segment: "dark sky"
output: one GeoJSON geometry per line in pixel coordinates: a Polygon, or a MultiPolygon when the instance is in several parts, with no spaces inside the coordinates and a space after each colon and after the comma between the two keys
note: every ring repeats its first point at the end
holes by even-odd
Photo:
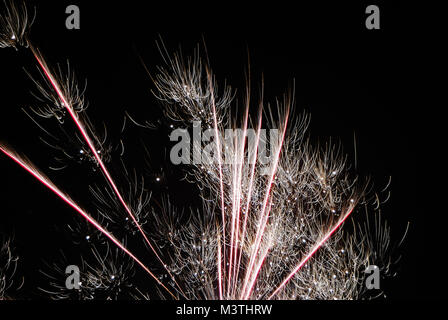
{"type": "MultiPolygon", "coordinates": [[[[432,244],[437,242],[419,200],[416,175],[415,112],[407,102],[411,94],[407,86],[408,78],[416,62],[410,54],[409,36],[403,24],[404,14],[400,2],[381,6],[381,30],[367,30],[364,25],[365,6],[361,4],[294,6],[285,3],[261,4],[244,7],[229,3],[201,5],[197,3],[155,5],[132,1],[118,3],[63,0],[56,4],[51,1],[36,1],[37,17],[30,37],[52,65],[69,61],[79,78],[88,78],[86,96],[90,104],[88,112],[94,121],[107,124],[112,138],[118,133],[126,109],[140,119],[158,119],[160,112],[150,91],[152,84],[140,61],[140,56],[150,70],[162,62],[155,42],[161,37],[171,53],[180,46],[187,53],[204,40],[212,68],[219,81],[226,81],[235,88],[243,88],[249,52],[253,84],[257,87],[264,76],[266,99],[272,101],[295,83],[296,113],[305,110],[311,114],[311,134],[313,141],[325,141],[329,138],[340,141],[353,162],[353,136],[356,135],[358,172],[363,176],[369,176],[380,190],[392,176],[391,199],[382,210],[392,227],[392,236],[399,241],[408,221],[410,227],[396,278],[388,283],[387,296],[394,299],[438,298],[439,292],[432,279],[422,275],[422,260],[432,253],[432,244]],[[65,29],[65,7],[69,4],[78,4],[81,10],[81,30],[65,29]]],[[[4,157],[0,157],[0,197],[2,204],[0,231],[9,234],[14,233],[18,251],[23,257],[20,272],[27,276],[25,292],[33,298],[39,295],[32,290],[33,285],[40,285],[37,270],[42,267],[42,260],[52,261],[67,239],[57,230],[70,220],[74,213],[18,167],[4,157]]],[[[1,99],[0,138],[27,155],[42,169],[48,166],[51,151],[38,140],[39,131],[20,109],[37,103],[30,93],[34,88],[22,68],[38,75],[31,56],[27,50],[0,50],[0,95],[1,99]]],[[[73,169],[63,174],[52,175],[59,185],[79,199],[85,198],[82,188],[92,181],[92,177],[82,178],[73,169]]],[[[150,187],[155,192],[181,193],[177,177],[166,174],[162,184],[150,187]]],[[[145,141],[155,151],[151,158],[156,162],[151,175],[158,175],[158,156],[165,146],[157,136],[145,141]]],[[[132,161],[138,162],[140,143],[137,138],[127,145],[132,161]]],[[[185,196],[179,196],[181,205],[185,196]]]]}

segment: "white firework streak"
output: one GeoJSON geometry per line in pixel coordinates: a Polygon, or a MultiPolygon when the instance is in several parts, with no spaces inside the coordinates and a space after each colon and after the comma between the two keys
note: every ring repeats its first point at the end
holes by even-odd
{"type": "Polygon", "coordinates": [[[15,285],[14,284],[15,280],[14,278],[16,273],[19,257],[15,254],[14,249],[11,244],[13,239],[1,237],[0,248],[0,300],[6,300],[10,299],[9,292],[12,290],[19,290],[23,284],[23,280],[15,285]]]}

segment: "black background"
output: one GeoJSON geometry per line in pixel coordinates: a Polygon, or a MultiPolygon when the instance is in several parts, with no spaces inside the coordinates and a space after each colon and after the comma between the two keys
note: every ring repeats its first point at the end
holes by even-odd
{"type": "MultiPolygon", "coordinates": [[[[310,5],[277,2],[247,5],[228,3],[171,3],[160,4],[132,1],[118,3],[78,1],[26,1],[36,4],[37,16],[31,35],[34,44],[39,47],[50,64],[64,63],[68,58],[79,79],[87,78],[88,113],[97,124],[106,123],[113,137],[118,133],[125,109],[140,120],[159,118],[160,111],[150,91],[152,84],[141,63],[140,56],[151,72],[161,61],[155,41],[162,37],[170,53],[181,47],[186,54],[204,40],[212,68],[219,81],[225,81],[242,92],[248,52],[250,56],[252,82],[257,90],[262,74],[265,81],[265,97],[271,101],[288,89],[295,79],[296,112],[307,111],[311,114],[311,136],[314,141],[340,140],[353,163],[353,137],[356,133],[358,173],[371,177],[377,190],[382,188],[392,176],[391,199],[383,207],[383,212],[392,226],[392,236],[399,241],[408,221],[411,227],[403,249],[397,277],[387,283],[386,295],[391,300],[440,298],[442,272],[434,257],[438,240],[437,219],[425,210],[418,186],[416,157],[419,151],[416,141],[416,113],[409,102],[414,98],[408,84],[419,58],[406,25],[406,6],[401,2],[379,3],[381,11],[381,30],[367,30],[364,25],[366,4],[357,2],[331,5],[320,2],[310,5]],[[81,10],[81,30],[65,29],[65,9],[68,4],[78,4],[81,10]]],[[[64,242],[64,235],[55,231],[74,216],[74,212],[5,157],[0,157],[1,181],[0,185],[1,213],[0,231],[15,235],[15,244],[21,257],[21,272],[26,278],[24,290],[27,297],[38,298],[40,293],[32,288],[40,284],[38,269],[42,268],[42,261],[53,261],[64,242]]],[[[23,68],[37,75],[32,56],[25,50],[2,49],[0,53],[0,138],[28,156],[42,169],[48,167],[52,152],[38,141],[39,131],[20,109],[37,103],[30,93],[33,85],[24,72],[23,68]]],[[[85,179],[76,168],[50,175],[60,186],[87,207],[88,200],[82,190],[92,179],[88,171],[85,179]]],[[[168,192],[182,205],[189,197],[177,176],[164,173],[161,183],[150,183],[148,188],[155,192],[168,192]]],[[[166,136],[162,130],[148,135],[145,144],[153,154],[154,166],[149,176],[158,176],[163,164],[158,164],[166,136]]],[[[126,145],[132,161],[141,154],[139,141],[133,140],[126,145]]]]}

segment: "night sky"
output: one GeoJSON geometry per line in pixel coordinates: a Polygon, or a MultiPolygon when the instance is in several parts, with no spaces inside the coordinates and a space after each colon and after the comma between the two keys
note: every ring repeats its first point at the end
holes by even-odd
{"type": "MultiPolygon", "coordinates": [[[[110,142],[118,141],[125,110],[139,121],[161,121],[161,127],[152,131],[133,131],[126,138],[126,163],[135,168],[142,168],[145,153],[142,144],[149,150],[151,169],[142,172],[150,176],[148,188],[156,197],[166,192],[178,206],[191,205],[196,192],[193,185],[180,181],[181,174],[167,162],[168,132],[158,103],[151,92],[153,85],[142,63],[152,72],[162,61],[155,41],[162,39],[170,53],[181,47],[186,56],[198,45],[203,53],[205,44],[211,67],[219,83],[226,82],[238,90],[240,101],[243,91],[249,54],[252,84],[257,92],[263,77],[266,100],[271,101],[280,96],[295,83],[296,113],[307,112],[311,115],[310,137],[314,143],[329,141],[341,142],[350,162],[354,163],[354,135],[356,139],[357,172],[360,176],[372,178],[375,190],[381,190],[392,176],[390,200],[381,208],[392,229],[392,241],[399,241],[409,221],[409,233],[400,252],[402,258],[396,266],[397,276],[385,283],[386,298],[394,300],[440,298],[440,293],[435,274],[427,274],[428,261],[422,266],[422,260],[432,255],[437,236],[431,218],[420,201],[417,178],[416,112],[407,102],[412,93],[407,85],[416,60],[411,53],[410,36],[403,23],[405,16],[401,2],[381,6],[381,30],[366,30],[364,4],[327,5],[321,2],[311,6],[278,3],[247,6],[227,3],[202,5],[195,3],[155,5],[133,0],[119,3],[63,0],[59,1],[26,1],[36,4],[37,16],[31,31],[31,39],[52,66],[68,61],[79,79],[87,79],[86,99],[89,103],[88,113],[96,126],[107,125],[110,142]],[[78,4],[81,12],[81,30],[66,30],[65,25],[65,7],[70,4],[78,4]],[[162,177],[155,183],[153,177],[162,177]]],[[[45,278],[38,271],[46,268],[45,263],[57,260],[61,250],[70,258],[83,249],[82,245],[73,245],[63,227],[75,218],[74,212],[9,159],[0,156],[0,196],[1,202],[0,233],[14,236],[14,244],[20,257],[18,275],[25,277],[25,284],[16,297],[39,299],[45,297],[35,287],[45,287],[45,278]]],[[[39,78],[39,74],[29,50],[1,49],[0,54],[0,139],[24,154],[83,206],[89,207],[88,185],[102,181],[82,163],[74,163],[65,171],[51,172],[48,168],[52,163],[53,151],[38,139],[43,134],[22,110],[39,104],[30,92],[37,92],[24,70],[39,78]]],[[[112,162],[109,166],[112,172],[120,168],[112,162]]]]}

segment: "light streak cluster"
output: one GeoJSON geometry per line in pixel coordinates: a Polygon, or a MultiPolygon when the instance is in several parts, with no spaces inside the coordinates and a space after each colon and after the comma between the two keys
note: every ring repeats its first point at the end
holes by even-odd
{"type": "Polygon", "coordinates": [[[7,294],[13,288],[18,291],[23,284],[23,279],[15,279],[16,270],[19,258],[15,253],[11,243],[12,243],[12,239],[7,239],[2,237],[1,241],[0,250],[0,300],[8,300],[9,298],[7,294]]]}

